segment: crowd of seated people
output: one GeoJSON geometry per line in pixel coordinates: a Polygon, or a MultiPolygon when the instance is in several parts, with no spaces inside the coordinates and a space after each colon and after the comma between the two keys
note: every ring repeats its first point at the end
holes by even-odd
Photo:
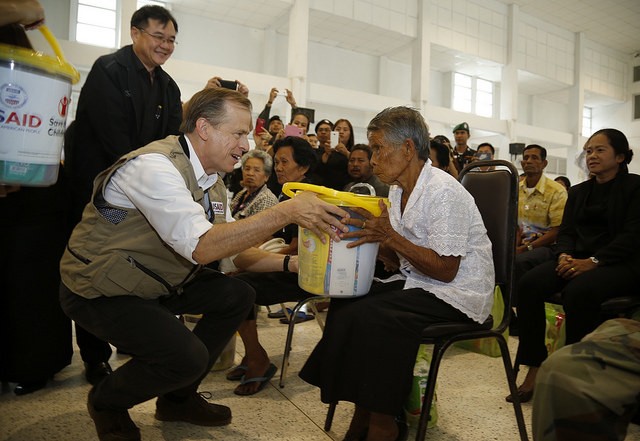
{"type": "MultiPolygon", "coordinates": [[[[561,293],[566,314],[567,337],[566,344],[576,343],[600,324],[599,305],[608,298],[631,291],[634,271],[640,270],[638,221],[640,197],[636,176],[628,173],[627,166],[632,156],[626,137],[614,128],[595,132],[584,147],[590,180],[572,187],[567,177],[547,178],[543,172],[547,164],[545,147],[534,144],[526,146],[523,152],[519,210],[516,273],[517,288],[513,299],[519,321],[520,335],[517,363],[530,367],[518,391],[520,402],[526,402],[532,399],[537,370],[546,357],[544,302],[557,293],[561,293]]],[[[390,182],[398,185],[398,181],[388,180],[379,162],[372,161],[372,148],[365,144],[354,144],[353,127],[349,121],[341,119],[335,123],[323,118],[315,126],[318,144],[317,182],[340,190],[361,192],[362,183],[371,185],[375,194],[386,196],[390,182]],[[331,134],[334,130],[339,133],[338,143],[332,145],[331,134]],[[339,186],[346,178],[347,184],[339,186]]],[[[326,375],[329,362],[341,367],[346,359],[327,361],[326,343],[321,341],[300,376],[321,388],[324,401],[329,402],[341,398],[356,402],[356,411],[346,439],[360,439],[368,430],[397,433],[398,426],[383,413],[379,414],[354,399],[355,390],[344,390],[328,377],[337,373],[326,375]]],[[[469,136],[469,124],[461,123],[453,129],[457,146],[453,147],[445,135],[437,135],[430,140],[430,163],[456,178],[460,169],[471,162],[495,159],[495,148],[489,143],[482,143],[473,151],[467,143],[469,136]]],[[[256,393],[275,372],[257,339],[254,316],[246,320],[251,330],[247,342],[261,360],[259,368],[250,372],[258,379],[244,387],[239,386],[235,393],[256,393]]],[[[291,301],[305,295],[297,290],[294,282],[279,274],[281,290],[288,282],[291,301]]],[[[331,324],[342,311],[335,300],[329,313],[331,324]]],[[[250,361],[243,359],[242,365],[230,373],[236,378],[250,361]]],[[[264,280],[265,274],[244,276],[264,280]]],[[[337,323],[326,331],[324,339],[333,327],[343,332],[337,323]]],[[[352,378],[355,388],[361,383],[352,378]]],[[[483,172],[493,167],[480,167],[483,172]]]]}

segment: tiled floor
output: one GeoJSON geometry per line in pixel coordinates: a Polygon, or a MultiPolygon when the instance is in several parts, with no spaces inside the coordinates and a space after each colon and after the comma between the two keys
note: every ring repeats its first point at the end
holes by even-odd
{"type": "MultiPolygon", "coordinates": [[[[313,320],[296,326],[289,374],[284,388],[278,388],[277,375],[263,391],[251,397],[237,397],[232,391],[235,384],[226,380],[223,372],[214,372],[205,379],[200,390],[212,391],[212,401],[230,406],[233,412],[233,422],[224,428],[205,428],[182,423],[163,423],[154,419],[155,401],[149,401],[131,409],[132,418],[141,429],[143,440],[151,441],[250,440],[341,440],[351,419],[352,405],[343,402],[338,406],[332,429],[328,434],[322,429],[327,407],[320,402],[318,390],[299,379],[296,374],[320,335],[320,329],[313,320]]],[[[442,365],[438,386],[438,426],[428,432],[427,439],[441,441],[511,441],[519,439],[513,409],[504,399],[507,389],[501,360],[453,348],[449,350],[442,365]]],[[[76,353],[72,364],[57,375],[47,388],[27,396],[17,397],[6,384],[0,395],[0,441],[92,441],[97,439],[93,425],[86,411],[85,403],[89,385],[84,381],[80,356],[76,353]]],[[[287,326],[266,317],[266,313],[260,313],[259,330],[262,343],[271,355],[274,363],[280,367],[287,326]]],[[[626,439],[640,441],[640,427],[632,426],[626,439]]],[[[531,404],[524,404],[523,408],[530,438],[531,404]]],[[[126,361],[127,357],[115,354],[110,362],[115,367],[126,361]]],[[[240,359],[243,349],[238,338],[236,361],[240,359]]],[[[514,352],[518,341],[511,338],[510,347],[514,352]]]]}

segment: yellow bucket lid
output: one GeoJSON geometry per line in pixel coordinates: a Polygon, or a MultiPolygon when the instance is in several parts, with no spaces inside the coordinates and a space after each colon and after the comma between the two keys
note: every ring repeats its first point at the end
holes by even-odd
{"type": "Polygon", "coordinates": [[[288,182],[284,184],[282,189],[283,193],[290,197],[295,197],[295,191],[310,191],[318,194],[321,199],[337,206],[353,206],[362,208],[370,212],[375,216],[379,216],[382,212],[378,201],[383,200],[388,207],[389,203],[387,198],[365,195],[356,194],[348,192],[335,190],[327,187],[298,182],[288,182]]]}
{"type": "Polygon", "coordinates": [[[80,75],[73,65],[67,62],[57,41],[53,35],[47,27],[43,25],[38,28],[51,46],[56,56],[54,57],[46,55],[40,52],[11,45],[0,44],[0,59],[9,59],[21,64],[32,66],[53,74],[60,75],[68,78],[73,85],[80,80],[80,75]]]}

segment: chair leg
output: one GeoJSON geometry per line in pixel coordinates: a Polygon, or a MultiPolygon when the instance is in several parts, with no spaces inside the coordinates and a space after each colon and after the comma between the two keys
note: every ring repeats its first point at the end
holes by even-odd
{"type": "Polygon", "coordinates": [[[332,423],[334,417],[335,411],[337,405],[337,401],[336,403],[331,403],[329,406],[326,417],[324,427],[324,431],[327,432],[331,429],[332,423]]]}
{"type": "Polygon", "coordinates": [[[418,426],[415,441],[423,441],[426,435],[427,427],[430,417],[429,413],[435,393],[435,389],[438,371],[446,347],[437,342],[433,347],[432,359],[430,365],[426,388],[422,404],[422,408],[418,426]]]}
{"type": "Polygon", "coordinates": [[[525,422],[522,411],[521,405],[517,391],[516,378],[516,373],[512,365],[508,348],[507,343],[503,336],[501,335],[495,337],[500,347],[503,362],[511,395],[513,399],[513,405],[521,441],[528,441],[525,422]]]}
{"type": "Polygon", "coordinates": [[[307,303],[311,299],[307,298],[299,301],[292,310],[292,311],[289,317],[289,321],[286,341],[285,342],[282,365],[279,384],[280,388],[284,388],[284,380],[286,376],[289,364],[289,359],[291,348],[295,324],[295,320],[292,318],[296,317],[299,311],[303,305],[307,303]]]}

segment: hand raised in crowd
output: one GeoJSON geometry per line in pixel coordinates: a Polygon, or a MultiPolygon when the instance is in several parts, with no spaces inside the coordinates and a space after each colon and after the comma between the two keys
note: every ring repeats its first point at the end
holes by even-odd
{"type": "MultiPolygon", "coordinates": [[[[222,87],[220,81],[224,79],[220,78],[222,77],[216,76],[209,79],[204,87],[205,89],[222,87]]],[[[244,95],[247,98],[249,94],[249,90],[247,86],[243,83],[238,80],[234,80],[238,83],[237,91],[244,95]]]]}
{"type": "Polygon", "coordinates": [[[296,100],[295,99],[291,90],[287,89],[285,89],[286,93],[286,99],[287,103],[291,105],[292,108],[297,108],[296,100]]]}
{"type": "Polygon", "coordinates": [[[565,279],[571,279],[579,275],[594,269],[598,266],[590,259],[576,259],[569,255],[564,253],[559,256],[556,271],[559,276],[565,279]]]}
{"type": "Polygon", "coordinates": [[[267,105],[271,106],[273,103],[279,92],[277,88],[276,87],[272,87],[270,91],[268,100],[267,105]]]}

